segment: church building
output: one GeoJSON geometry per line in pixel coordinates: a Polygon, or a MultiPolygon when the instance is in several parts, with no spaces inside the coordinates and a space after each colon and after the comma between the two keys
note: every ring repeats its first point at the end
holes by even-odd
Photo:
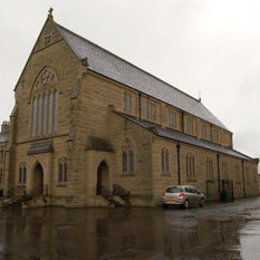
{"type": "Polygon", "coordinates": [[[7,137],[5,130],[0,135],[0,187],[5,198],[24,193],[32,198],[43,197],[45,205],[56,205],[70,207],[103,206],[114,204],[130,204],[134,206],[153,206],[160,205],[160,198],[166,186],[173,185],[192,185],[203,192],[207,200],[219,200],[223,195],[230,196],[234,199],[259,195],[257,167],[258,161],[233,149],[232,132],[204,106],[200,99],[196,99],[95,44],[56,23],[50,10],[48,17],[34,46],[15,88],[15,105],[10,117],[10,124],[7,137]]]}

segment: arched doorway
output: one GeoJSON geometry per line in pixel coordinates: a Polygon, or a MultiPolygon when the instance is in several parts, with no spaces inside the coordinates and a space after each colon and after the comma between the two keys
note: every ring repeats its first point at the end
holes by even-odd
{"type": "Polygon", "coordinates": [[[102,194],[102,190],[108,190],[109,188],[109,170],[107,164],[103,161],[102,161],[99,166],[97,170],[97,180],[96,193],[97,195],[101,195],[102,194]]]}
{"type": "Polygon", "coordinates": [[[39,163],[35,166],[33,174],[33,185],[32,192],[34,196],[41,195],[43,192],[43,169],[40,163],[39,163]]]}

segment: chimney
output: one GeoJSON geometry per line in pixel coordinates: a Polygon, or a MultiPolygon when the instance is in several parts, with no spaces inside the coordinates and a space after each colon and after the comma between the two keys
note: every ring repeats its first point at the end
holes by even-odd
{"type": "Polygon", "coordinates": [[[1,127],[1,133],[7,133],[9,129],[9,121],[3,121],[1,127]]]}

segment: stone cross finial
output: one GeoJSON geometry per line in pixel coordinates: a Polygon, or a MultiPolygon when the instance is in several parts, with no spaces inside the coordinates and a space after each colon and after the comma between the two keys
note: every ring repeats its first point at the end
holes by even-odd
{"type": "Polygon", "coordinates": [[[54,9],[51,7],[49,10],[49,15],[48,16],[52,18],[53,17],[52,13],[54,9]]]}

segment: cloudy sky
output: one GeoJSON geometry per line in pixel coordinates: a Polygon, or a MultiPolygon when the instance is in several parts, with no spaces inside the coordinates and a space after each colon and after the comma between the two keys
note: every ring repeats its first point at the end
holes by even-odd
{"type": "Polygon", "coordinates": [[[260,111],[259,107],[260,93],[260,0],[73,0],[25,0],[21,1],[13,0],[0,0],[0,31],[1,35],[0,48],[0,86],[1,90],[0,99],[0,121],[8,119],[14,104],[14,87],[27,60],[34,44],[46,19],[50,7],[54,8],[54,20],[58,23],[164,80],[185,92],[197,98],[201,96],[203,102],[234,134],[234,148],[253,157],[260,157],[260,111]]]}

